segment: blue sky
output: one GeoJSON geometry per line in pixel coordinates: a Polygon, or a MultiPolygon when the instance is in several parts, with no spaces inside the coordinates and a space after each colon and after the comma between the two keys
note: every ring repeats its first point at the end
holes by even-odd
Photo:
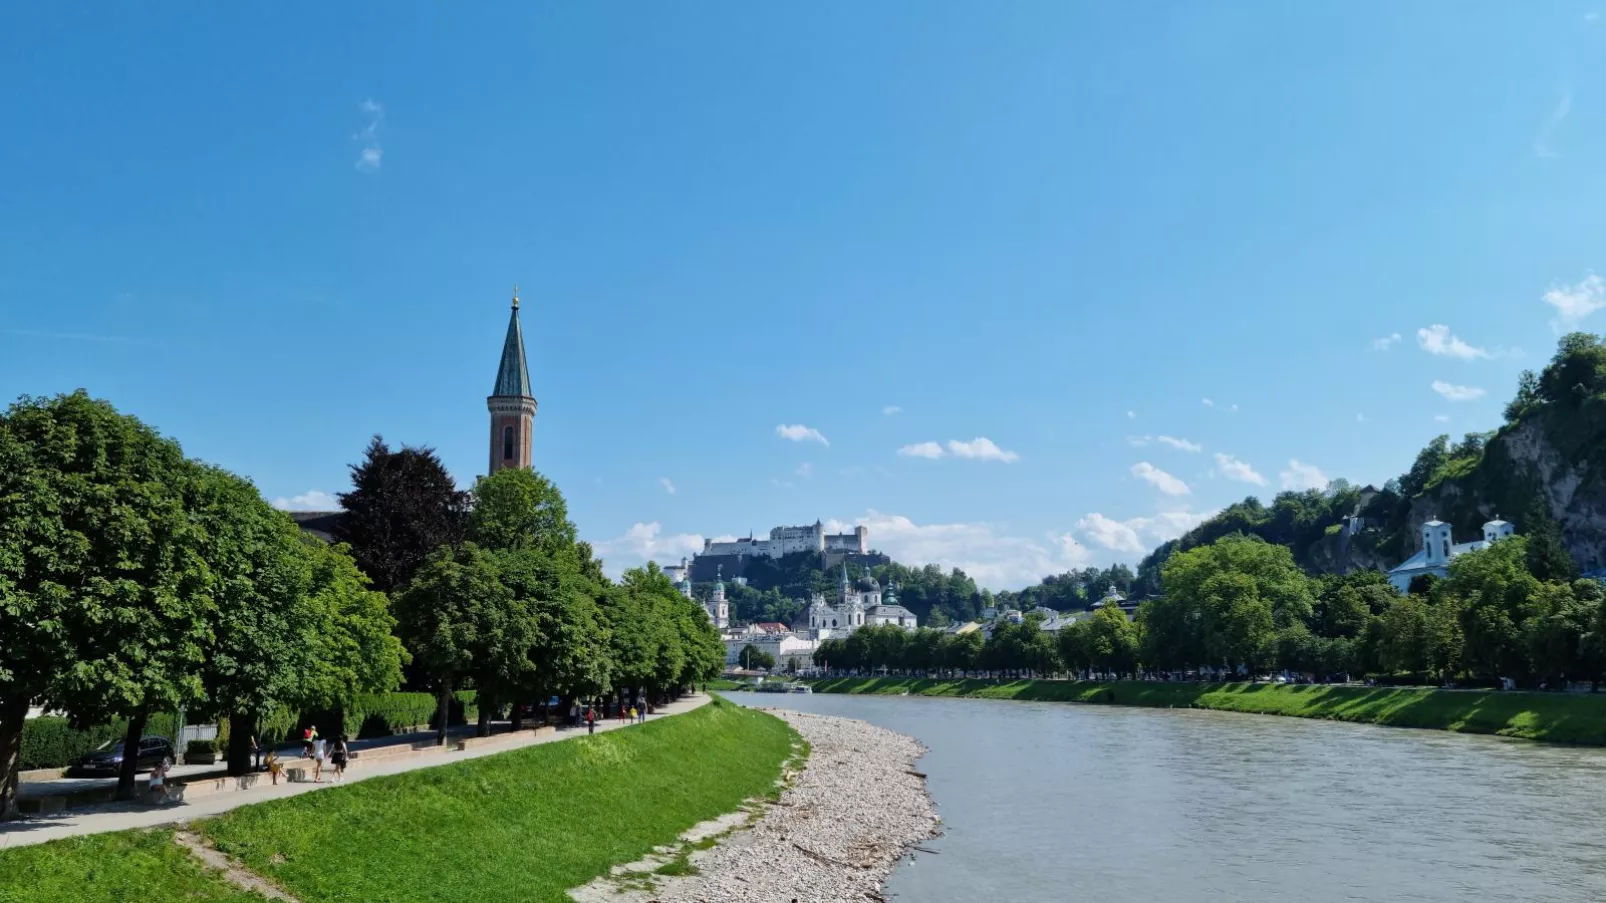
{"type": "Polygon", "coordinates": [[[567,493],[575,521],[615,568],[688,553],[702,538],[818,520],[868,523],[873,544],[906,562],[960,565],[991,588],[1016,587],[1072,566],[1128,559],[1232,500],[1338,477],[1376,483],[1402,471],[1433,434],[1494,428],[1520,369],[1543,364],[1563,327],[1603,328],[1606,260],[1606,27],[1591,4],[889,3],[290,5],[277,8],[12,4],[0,25],[0,397],[89,389],[292,505],[340,490],[369,435],[434,446],[465,485],[485,468],[486,409],[513,284],[519,282],[537,399],[536,461],[567,493]]]}

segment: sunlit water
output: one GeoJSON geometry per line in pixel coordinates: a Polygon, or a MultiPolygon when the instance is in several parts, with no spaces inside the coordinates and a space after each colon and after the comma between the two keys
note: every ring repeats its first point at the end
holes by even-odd
{"type": "Polygon", "coordinates": [[[920,764],[944,822],[944,834],[897,871],[887,887],[898,900],[1015,903],[1078,901],[1466,901],[1606,901],[1606,751],[1547,746],[1492,738],[1256,715],[962,699],[732,693],[730,697],[745,704],[855,717],[919,738],[931,750],[920,764]]]}

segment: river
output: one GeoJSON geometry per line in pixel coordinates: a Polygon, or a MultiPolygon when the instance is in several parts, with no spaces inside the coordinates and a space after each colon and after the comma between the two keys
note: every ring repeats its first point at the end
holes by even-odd
{"type": "Polygon", "coordinates": [[[858,718],[916,737],[931,750],[921,763],[945,830],[896,872],[887,886],[894,899],[916,903],[1063,903],[1067,901],[1380,901],[1606,901],[1606,752],[1446,733],[1230,713],[940,698],[732,693],[735,702],[858,718]]]}

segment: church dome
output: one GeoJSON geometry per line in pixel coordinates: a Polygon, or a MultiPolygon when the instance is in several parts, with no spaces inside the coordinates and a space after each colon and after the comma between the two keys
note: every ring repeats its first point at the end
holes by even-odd
{"type": "Polygon", "coordinates": [[[861,590],[872,591],[880,591],[880,586],[873,576],[867,571],[863,577],[859,580],[859,586],[861,590]]]}

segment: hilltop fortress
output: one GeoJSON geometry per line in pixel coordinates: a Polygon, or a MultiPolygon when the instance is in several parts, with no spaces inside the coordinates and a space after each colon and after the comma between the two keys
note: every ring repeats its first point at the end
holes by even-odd
{"type": "Polygon", "coordinates": [[[817,520],[814,524],[801,526],[780,526],[770,529],[768,540],[755,539],[751,536],[728,541],[705,540],[703,549],[698,555],[748,557],[755,556],[777,559],[789,554],[804,552],[824,553],[831,552],[863,555],[869,553],[867,528],[858,525],[852,533],[826,534],[821,522],[817,520]]]}

